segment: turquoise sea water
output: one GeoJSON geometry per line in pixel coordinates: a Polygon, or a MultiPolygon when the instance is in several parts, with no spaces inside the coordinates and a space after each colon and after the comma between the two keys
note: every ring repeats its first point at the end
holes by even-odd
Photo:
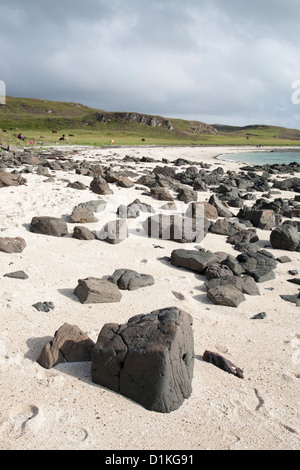
{"type": "Polygon", "coordinates": [[[260,151],[262,152],[250,152],[231,154],[224,154],[219,156],[218,159],[237,162],[240,162],[248,164],[261,164],[259,165],[268,164],[288,164],[294,162],[300,163],[300,151],[270,151],[266,152],[260,151]]]}

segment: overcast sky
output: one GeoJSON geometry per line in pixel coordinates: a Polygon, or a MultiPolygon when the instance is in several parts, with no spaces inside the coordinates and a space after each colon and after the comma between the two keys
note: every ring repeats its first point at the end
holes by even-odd
{"type": "Polygon", "coordinates": [[[76,102],[107,111],[130,111],[216,123],[239,125],[256,124],[275,124],[300,129],[300,104],[292,103],[293,82],[300,79],[300,41],[299,36],[300,0],[0,0],[0,79],[6,83],[6,95],[76,102]]]}

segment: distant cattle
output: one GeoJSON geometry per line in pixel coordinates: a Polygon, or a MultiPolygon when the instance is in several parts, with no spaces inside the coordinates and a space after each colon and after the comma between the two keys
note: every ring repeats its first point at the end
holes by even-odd
{"type": "Polygon", "coordinates": [[[68,140],[68,136],[67,138],[65,135],[64,133],[61,138],[60,137],[59,141],[64,141],[68,140]]]}
{"type": "Polygon", "coordinates": [[[53,135],[54,134],[57,134],[57,130],[52,130],[53,135]]]}
{"type": "Polygon", "coordinates": [[[110,140],[110,144],[114,144],[114,140],[110,140]]]}
{"type": "Polygon", "coordinates": [[[140,139],[143,141],[145,141],[145,138],[140,139]]]}

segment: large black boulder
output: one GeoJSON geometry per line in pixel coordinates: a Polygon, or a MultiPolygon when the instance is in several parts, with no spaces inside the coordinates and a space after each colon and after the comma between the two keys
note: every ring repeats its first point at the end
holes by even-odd
{"type": "Polygon", "coordinates": [[[280,249],[290,251],[300,251],[300,235],[296,227],[291,224],[283,224],[277,227],[271,232],[270,236],[270,240],[272,247],[276,249],[280,249]]]}
{"type": "Polygon", "coordinates": [[[30,226],[30,232],[54,236],[60,237],[64,236],[68,234],[68,228],[66,222],[62,219],[54,217],[48,216],[37,216],[32,218],[30,226]]]}
{"type": "Polygon", "coordinates": [[[192,383],[194,360],[194,345],[191,315],[175,307],[170,307],[130,318],[126,324],[119,325],[110,323],[103,326],[92,352],[92,381],[131,399],[149,410],[164,413],[168,413],[177,409],[181,406],[184,400],[190,397],[192,390],[192,383]]]}

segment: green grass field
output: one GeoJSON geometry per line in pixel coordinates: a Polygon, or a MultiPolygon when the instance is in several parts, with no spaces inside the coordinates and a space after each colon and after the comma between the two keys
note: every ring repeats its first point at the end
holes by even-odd
{"type": "Polygon", "coordinates": [[[277,146],[300,146],[300,130],[264,125],[251,125],[244,127],[239,127],[216,125],[217,133],[209,133],[209,127],[195,121],[188,121],[177,119],[168,119],[174,129],[170,130],[165,126],[155,127],[118,118],[117,113],[110,113],[92,108],[76,103],[70,103],[36,99],[7,97],[6,104],[0,106],[0,143],[14,144],[20,146],[28,146],[30,140],[35,145],[46,146],[58,144],[63,145],[81,145],[104,146],[110,145],[110,141],[114,139],[114,145],[118,146],[145,145],[166,145],[241,146],[245,145],[277,146]],[[105,123],[97,120],[97,113],[109,116],[110,121],[105,123]],[[17,139],[18,132],[22,132],[26,139],[25,143],[17,139]],[[65,141],[58,141],[63,133],[69,138],[65,141]],[[52,129],[58,132],[53,134],[52,129]]]}

